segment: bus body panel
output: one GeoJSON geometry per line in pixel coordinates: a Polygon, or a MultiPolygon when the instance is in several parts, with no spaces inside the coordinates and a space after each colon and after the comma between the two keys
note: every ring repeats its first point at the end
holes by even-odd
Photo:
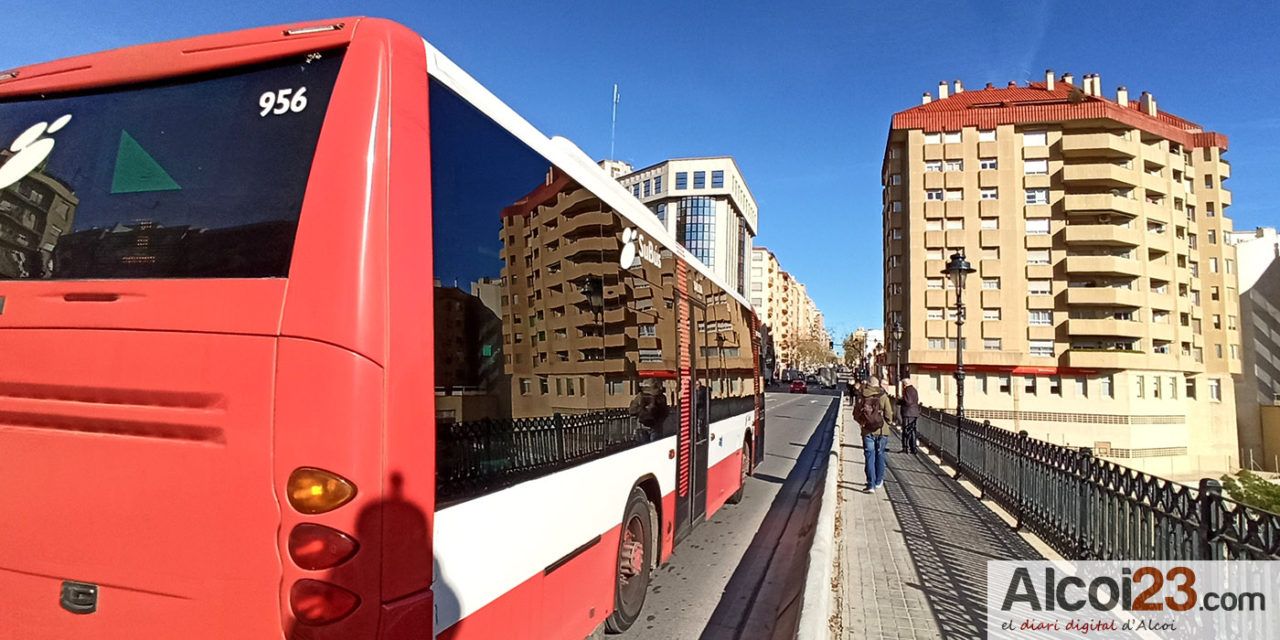
{"type": "Polygon", "coordinates": [[[275,340],[267,337],[143,331],[5,329],[0,338],[0,456],[0,513],[9,514],[0,530],[0,596],[7,604],[0,616],[0,631],[17,638],[163,636],[175,629],[197,629],[211,637],[262,635],[280,632],[278,600],[280,561],[274,540],[261,532],[275,530],[280,519],[271,481],[271,415],[275,340]],[[99,585],[98,610],[94,615],[73,615],[59,605],[64,580],[99,585]]]}
{"type": "Polygon", "coordinates": [[[675,474],[674,436],[631,449],[444,508],[436,514],[435,541],[437,629],[447,638],[489,638],[488,631],[499,627],[511,633],[528,623],[531,638],[574,637],[568,630],[589,632],[613,610],[613,576],[617,559],[618,531],[628,496],[638,480],[650,475],[657,481],[662,497],[673,495],[675,474]]]}

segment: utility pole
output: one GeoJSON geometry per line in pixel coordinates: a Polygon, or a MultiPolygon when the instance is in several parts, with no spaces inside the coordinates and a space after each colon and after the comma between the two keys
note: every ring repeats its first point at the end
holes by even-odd
{"type": "Polygon", "coordinates": [[[614,83],[613,88],[611,130],[611,139],[609,160],[615,159],[616,120],[617,118],[617,109],[620,98],[618,83],[614,83]]]}

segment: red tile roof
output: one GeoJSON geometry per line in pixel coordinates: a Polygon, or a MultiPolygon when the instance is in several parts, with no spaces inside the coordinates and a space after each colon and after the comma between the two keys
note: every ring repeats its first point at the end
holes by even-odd
{"type": "Polygon", "coordinates": [[[1059,81],[1050,92],[1044,83],[1034,82],[1028,85],[970,90],[896,113],[892,119],[891,130],[921,129],[927,132],[954,131],[966,126],[993,128],[998,125],[1092,119],[1111,119],[1174,141],[1188,147],[1216,146],[1226,149],[1228,142],[1225,134],[1205,132],[1201,126],[1175,115],[1158,111],[1154,118],[1142,111],[1137,100],[1125,106],[1102,97],[1085,95],[1078,87],[1059,81]]]}

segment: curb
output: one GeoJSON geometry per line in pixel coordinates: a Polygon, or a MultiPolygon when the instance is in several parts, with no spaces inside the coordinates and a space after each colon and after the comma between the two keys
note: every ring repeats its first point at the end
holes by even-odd
{"type": "Polygon", "coordinates": [[[820,509],[817,519],[808,559],[808,570],[804,586],[802,606],[796,636],[797,640],[822,640],[830,637],[829,619],[831,615],[832,582],[835,547],[835,525],[837,505],[837,481],[839,473],[839,457],[844,425],[843,394],[838,399],[840,405],[832,435],[832,445],[828,457],[820,509]]]}

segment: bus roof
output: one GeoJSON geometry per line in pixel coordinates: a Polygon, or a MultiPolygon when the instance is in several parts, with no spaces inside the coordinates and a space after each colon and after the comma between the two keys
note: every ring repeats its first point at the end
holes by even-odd
{"type": "Polygon", "coordinates": [[[604,171],[584,152],[567,138],[557,136],[550,139],[428,42],[424,40],[427,53],[428,73],[528,146],[549,160],[581,185],[592,192],[626,219],[699,273],[708,278],[746,308],[754,310],[745,296],[727,285],[699,260],[695,258],[668,233],[651,211],[604,171]]]}

